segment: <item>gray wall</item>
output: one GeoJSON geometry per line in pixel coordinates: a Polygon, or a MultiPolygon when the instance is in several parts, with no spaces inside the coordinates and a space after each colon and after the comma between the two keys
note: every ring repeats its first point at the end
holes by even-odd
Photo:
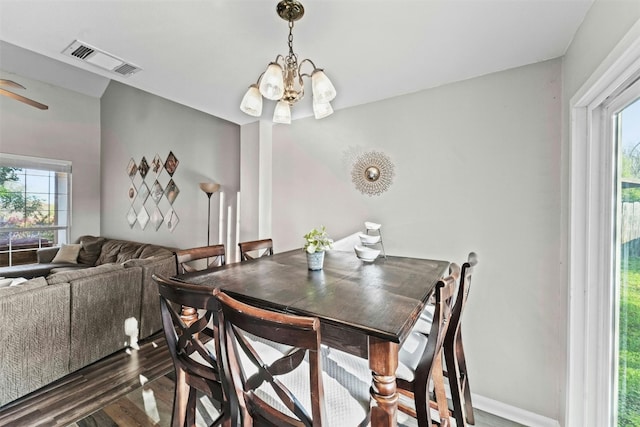
{"type": "Polygon", "coordinates": [[[299,120],[289,126],[275,126],[273,141],[273,236],[280,250],[302,247],[302,235],[312,227],[324,224],[335,239],[362,229],[365,219],[382,223],[386,253],[451,260],[461,264],[469,251],[478,251],[480,261],[465,319],[465,339],[474,393],[557,420],[559,416],[560,389],[564,370],[564,347],[560,325],[565,325],[564,307],[552,297],[564,285],[559,277],[560,221],[560,149],[561,61],[552,60],[350,109],[340,110],[326,120],[299,120]],[[388,192],[376,197],[359,194],[351,183],[348,164],[350,153],[359,149],[380,150],[389,156],[395,165],[395,180],[388,192]]]}
{"type": "MultiPolygon", "coordinates": [[[[102,235],[183,248],[207,245],[207,195],[199,189],[198,184],[204,181],[213,181],[221,184],[224,193],[223,220],[223,243],[227,244],[227,209],[231,206],[231,247],[235,248],[235,223],[236,195],[239,190],[240,138],[240,126],[116,82],[111,82],[101,99],[102,159],[102,235]],[[127,191],[131,182],[125,170],[131,157],[138,163],[144,155],[149,163],[157,153],[165,160],[171,150],[178,157],[179,163],[173,178],[180,191],[173,205],[180,222],[172,234],[164,222],[157,232],[149,224],[143,231],[137,223],[131,230],[126,220],[126,214],[130,206],[127,191]]],[[[220,209],[220,192],[211,197],[211,244],[218,243],[220,209]]],[[[159,205],[164,215],[170,206],[164,197],[159,205]]],[[[169,178],[164,171],[158,178],[165,185],[169,178]]],[[[153,184],[151,171],[146,179],[147,184],[153,184]]],[[[144,207],[153,208],[153,201],[148,200],[144,207]]]]}
{"type": "Polygon", "coordinates": [[[5,153],[72,161],[72,224],[70,236],[71,241],[83,234],[100,234],[100,174],[101,164],[100,141],[100,100],[65,89],[0,70],[0,78],[13,80],[25,86],[24,95],[49,106],[49,110],[40,110],[4,96],[0,97],[0,151],[5,153]]]}

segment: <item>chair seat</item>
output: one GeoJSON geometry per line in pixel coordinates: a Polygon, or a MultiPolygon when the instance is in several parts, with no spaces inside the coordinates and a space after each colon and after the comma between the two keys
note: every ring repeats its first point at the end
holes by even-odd
{"type": "Polygon", "coordinates": [[[428,335],[431,329],[434,314],[435,310],[435,305],[429,304],[425,306],[411,332],[418,332],[423,334],[428,335]]]}
{"type": "MultiPolygon", "coordinates": [[[[363,377],[349,377],[334,361],[327,357],[327,351],[322,351],[324,399],[329,426],[357,426],[366,424],[368,416],[369,398],[369,383],[365,380],[371,377],[368,369],[363,377]]],[[[309,374],[309,364],[305,359],[300,367],[287,374],[278,376],[279,380],[296,396],[307,411],[311,413],[309,374]]],[[[259,340],[251,340],[252,345],[268,366],[284,354],[274,347],[259,340]]],[[[256,394],[279,411],[293,415],[280,401],[269,384],[265,382],[256,390],[256,394]]],[[[239,353],[243,363],[247,370],[246,375],[248,377],[256,373],[257,369],[243,352],[239,353]]]]}

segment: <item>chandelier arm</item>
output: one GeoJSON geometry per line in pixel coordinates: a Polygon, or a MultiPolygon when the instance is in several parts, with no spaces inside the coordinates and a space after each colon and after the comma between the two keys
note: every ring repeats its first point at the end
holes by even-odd
{"type": "Polygon", "coordinates": [[[309,62],[313,68],[313,70],[312,72],[316,70],[317,68],[315,64],[312,60],[308,59],[304,59],[304,60],[300,62],[298,69],[298,73],[300,77],[306,76],[307,77],[311,77],[311,74],[306,73],[302,73],[302,67],[305,62],[309,62]]]}
{"type": "Polygon", "coordinates": [[[273,62],[279,65],[284,69],[286,65],[286,61],[284,56],[280,54],[278,54],[273,62]],[[280,59],[281,63],[277,61],[279,61],[280,59]]]}

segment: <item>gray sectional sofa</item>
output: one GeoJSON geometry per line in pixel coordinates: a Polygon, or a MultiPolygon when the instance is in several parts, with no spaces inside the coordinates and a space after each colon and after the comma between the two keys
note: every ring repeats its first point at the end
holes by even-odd
{"type": "Polygon", "coordinates": [[[0,366],[0,407],[70,373],[128,346],[132,341],[131,318],[137,319],[138,339],[146,338],[162,328],[157,287],[150,277],[155,273],[171,276],[177,274],[173,249],[148,244],[83,235],[78,241],[85,247],[93,249],[94,253],[82,252],[77,259],[84,257],[85,263],[63,267],[56,265],[49,268],[49,274],[31,279],[16,286],[0,288],[0,366]]]}

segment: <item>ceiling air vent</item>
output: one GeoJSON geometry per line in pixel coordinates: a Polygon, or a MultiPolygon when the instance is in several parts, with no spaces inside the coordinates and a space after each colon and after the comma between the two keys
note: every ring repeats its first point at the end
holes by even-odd
{"type": "Polygon", "coordinates": [[[83,42],[76,40],[65,49],[62,53],[114,73],[127,77],[141,70],[141,68],[127,62],[113,55],[109,54],[83,42]]]}

